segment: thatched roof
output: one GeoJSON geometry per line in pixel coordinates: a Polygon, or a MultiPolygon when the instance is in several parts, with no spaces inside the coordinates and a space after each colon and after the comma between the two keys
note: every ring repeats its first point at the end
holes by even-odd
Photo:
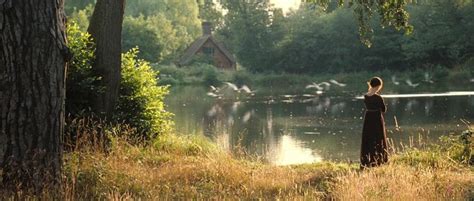
{"type": "Polygon", "coordinates": [[[179,65],[185,65],[190,63],[191,62],[193,57],[205,43],[209,40],[229,59],[232,63],[235,63],[236,61],[232,54],[226,49],[222,43],[217,42],[217,40],[211,35],[203,35],[192,43],[188,49],[185,52],[178,62],[179,65]]]}

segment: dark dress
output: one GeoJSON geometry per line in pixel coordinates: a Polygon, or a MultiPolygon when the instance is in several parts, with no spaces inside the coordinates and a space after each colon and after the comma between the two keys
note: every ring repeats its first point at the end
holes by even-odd
{"type": "Polygon", "coordinates": [[[361,150],[360,160],[362,168],[369,167],[377,166],[382,164],[388,161],[387,145],[387,141],[385,128],[385,124],[383,115],[386,111],[386,107],[383,98],[379,95],[376,94],[371,96],[365,95],[364,97],[364,101],[366,109],[364,120],[362,137],[361,150]]]}

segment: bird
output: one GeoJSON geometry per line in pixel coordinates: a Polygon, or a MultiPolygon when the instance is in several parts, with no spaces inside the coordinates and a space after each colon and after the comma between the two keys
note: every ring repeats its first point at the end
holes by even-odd
{"type": "Polygon", "coordinates": [[[243,85],[238,91],[239,93],[243,91],[244,92],[251,95],[255,95],[255,91],[252,91],[247,85],[243,85]]]}
{"type": "Polygon", "coordinates": [[[424,81],[429,83],[431,84],[435,83],[434,82],[429,74],[430,73],[425,73],[424,76],[424,81]]]}
{"type": "Polygon", "coordinates": [[[399,85],[401,83],[397,81],[396,82],[396,77],[394,74],[391,78],[392,83],[395,85],[399,85]]]}
{"type": "Polygon", "coordinates": [[[318,84],[320,85],[324,85],[328,87],[332,85],[331,84],[327,82],[322,82],[318,84]]]}
{"type": "Polygon", "coordinates": [[[207,95],[211,97],[217,98],[221,98],[222,96],[222,95],[214,93],[215,92],[208,92],[207,95]]]}
{"type": "Polygon", "coordinates": [[[228,87],[235,91],[239,91],[239,89],[235,84],[228,82],[224,82],[226,85],[228,87]]]}
{"type": "Polygon", "coordinates": [[[211,91],[214,92],[218,92],[219,90],[220,89],[212,85],[210,85],[211,91]]]}
{"type": "Polygon", "coordinates": [[[340,87],[345,87],[346,85],[347,84],[341,83],[340,83],[337,81],[333,79],[332,79],[328,82],[330,82],[340,87]]]}
{"type": "Polygon", "coordinates": [[[420,83],[413,84],[415,83],[411,83],[413,82],[409,79],[407,80],[406,81],[406,82],[409,86],[414,88],[420,85],[418,84],[420,83]]]}
{"type": "Polygon", "coordinates": [[[318,90],[318,91],[322,91],[323,89],[324,88],[320,86],[320,85],[313,82],[313,83],[306,86],[305,88],[307,89],[314,88],[318,90]]]}
{"type": "Polygon", "coordinates": [[[474,82],[474,78],[473,77],[470,81],[470,82],[474,82]]]}
{"type": "Polygon", "coordinates": [[[325,90],[329,90],[329,89],[331,85],[329,82],[322,82],[317,85],[322,86],[323,86],[324,91],[325,90]]]}

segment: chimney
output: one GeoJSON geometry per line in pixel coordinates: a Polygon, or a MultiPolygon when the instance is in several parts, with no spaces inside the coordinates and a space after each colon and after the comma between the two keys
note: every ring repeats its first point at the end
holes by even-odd
{"type": "Polygon", "coordinates": [[[203,35],[211,35],[212,33],[212,24],[209,22],[203,21],[202,24],[202,29],[203,35]]]}

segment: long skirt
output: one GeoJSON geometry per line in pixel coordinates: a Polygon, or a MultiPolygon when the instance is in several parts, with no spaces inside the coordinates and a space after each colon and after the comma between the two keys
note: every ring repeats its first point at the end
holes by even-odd
{"type": "Polygon", "coordinates": [[[360,160],[362,168],[369,167],[378,166],[388,161],[388,150],[385,125],[384,119],[382,113],[379,111],[366,111],[364,120],[362,137],[361,150],[360,160]]]}

